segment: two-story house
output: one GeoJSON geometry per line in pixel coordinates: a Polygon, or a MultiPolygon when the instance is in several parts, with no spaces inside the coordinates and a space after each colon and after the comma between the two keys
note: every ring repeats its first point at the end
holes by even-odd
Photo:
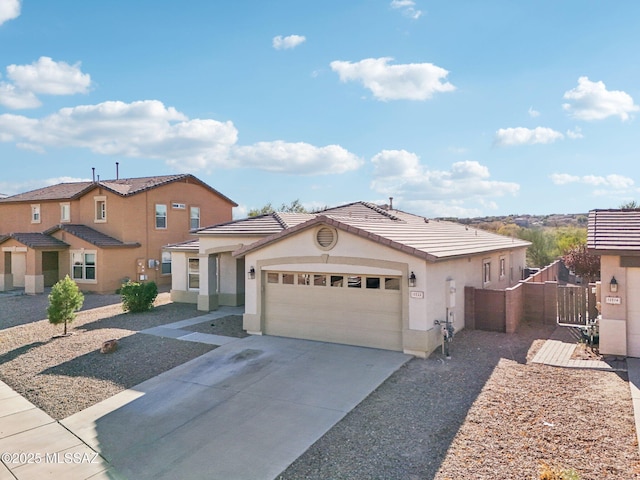
{"type": "Polygon", "coordinates": [[[67,274],[78,283],[82,290],[100,293],[114,292],[127,280],[153,280],[159,285],[171,285],[171,255],[161,250],[164,245],[187,240],[192,229],[231,220],[233,207],[237,204],[191,174],[66,183],[50,186],[0,199],[0,292],[23,286],[26,293],[33,294],[42,292],[67,274]]]}

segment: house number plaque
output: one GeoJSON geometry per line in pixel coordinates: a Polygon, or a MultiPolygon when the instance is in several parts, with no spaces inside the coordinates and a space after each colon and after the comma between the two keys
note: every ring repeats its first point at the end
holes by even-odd
{"type": "Polygon", "coordinates": [[[621,298],[619,297],[611,297],[609,296],[605,298],[605,303],[608,304],[621,304],[621,298]]]}
{"type": "Polygon", "coordinates": [[[410,293],[410,297],[412,298],[416,298],[420,299],[424,298],[424,292],[420,291],[411,291],[410,293]]]}

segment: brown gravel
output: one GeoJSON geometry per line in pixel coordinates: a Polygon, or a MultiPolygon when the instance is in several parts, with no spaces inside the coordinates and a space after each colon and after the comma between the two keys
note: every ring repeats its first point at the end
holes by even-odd
{"type": "Polygon", "coordinates": [[[241,315],[230,315],[228,316],[219,318],[212,321],[209,321],[182,328],[185,330],[208,334],[221,335],[242,338],[249,336],[242,328],[243,318],[241,315]]]}
{"type": "Polygon", "coordinates": [[[211,350],[214,346],[136,333],[140,330],[200,315],[193,305],[170,303],[169,293],[160,293],[152,311],[138,314],[124,313],[117,296],[86,295],[90,306],[104,302],[113,304],[79,312],[76,319],[67,326],[72,335],[60,338],[64,327],[51,325],[46,318],[46,295],[10,297],[5,295],[0,297],[0,370],[0,379],[56,419],[62,419],[119,392],[211,350]],[[112,354],[101,354],[99,350],[103,342],[114,338],[119,340],[119,348],[112,354]],[[29,324],[24,319],[31,319],[29,324]]]}
{"type": "Polygon", "coordinates": [[[574,469],[580,480],[613,479],[627,480],[640,478],[640,463],[629,388],[626,375],[610,372],[558,368],[527,363],[552,332],[547,326],[524,325],[516,335],[466,330],[456,334],[452,346],[452,360],[445,360],[438,350],[427,359],[413,359],[400,369],[293,463],[279,479],[438,479],[539,479],[544,463],[558,471],[574,469]]]}

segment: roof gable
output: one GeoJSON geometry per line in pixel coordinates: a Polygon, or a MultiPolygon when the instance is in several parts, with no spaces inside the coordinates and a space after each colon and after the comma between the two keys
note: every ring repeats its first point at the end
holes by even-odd
{"type": "Polygon", "coordinates": [[[124,242],[97,231],[85,225],[67,224],[63,224],[52,228],[44,232],[45,235],[50,235],[61,230],[70,234],[78,238],[94,245],[100,248],[136,248],[142,246],[136,242],[124,242]]]}

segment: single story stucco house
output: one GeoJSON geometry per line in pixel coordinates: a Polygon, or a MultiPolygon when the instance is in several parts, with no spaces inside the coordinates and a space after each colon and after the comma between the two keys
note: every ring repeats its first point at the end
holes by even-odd
{"type": "Polygon", "coordinates": [[[600,256],[601,276],[600,295],[601,317],[599,321],[599,350],[602,354],[640,357],[640,209],[602,209],[589,212],[587,245],[589,252],[600,256]]]}
{"type": "Polygon", "coordinates": [[[243,328],[252,334],[268,334],[396,350],[424,357],[441,344],[441,328],[434,322],[449,319],[458,330],[464,327],[464,286],[501,290],[517,284],[522,278],[528,242],[471,228],[461,224],[429,219],[401,211],[364,202],[356,202],[312,214],[274,213],[225,223],[193,231],[198,239],[165,247],[171,253],[173,270],[172,297],[174,301],[197,303],[199,310],[215,309],[219,305],[245,305],[243,328]]]}

